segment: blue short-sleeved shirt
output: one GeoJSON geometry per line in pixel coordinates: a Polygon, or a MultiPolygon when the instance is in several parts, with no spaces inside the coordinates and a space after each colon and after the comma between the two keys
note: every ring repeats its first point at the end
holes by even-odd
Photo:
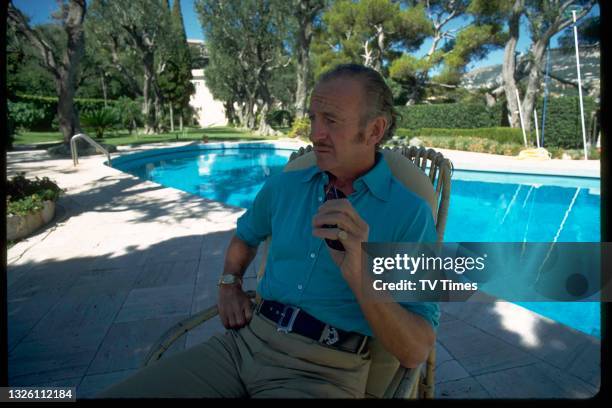
{"type": "MultiPolygon", "coordinates": [[[[297,306],[322,321],[344,330],[353,331],[372,336],[372,331],[353,293],[330,256],[325,241],[312,235],[312,220],[324,200],[324,187],[329,181],[327,174],[315,165],[306,169],[279,173],[270,177],[259,192],[251,206],[238,220],[236,235],[250,247],[255,247],[268,236],[272,235],[264,276],[256,288],[262,298],[297,306]]],[[[382,154],[377,151],[375,167],[353,183],[354,192],[347,197],[354,208],[369,226],[369,242],[437,242],[437,235],[431,209],[425,201],[409,190],[393,176],[382,154]]],[[[423,317],[436,329],[440,313],[438,304],[431,302],[401,303],[406,309],[423,317]]]]}

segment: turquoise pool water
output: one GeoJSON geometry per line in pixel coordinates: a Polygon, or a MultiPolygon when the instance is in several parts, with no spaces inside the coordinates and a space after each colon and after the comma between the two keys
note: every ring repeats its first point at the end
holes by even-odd
{"type": "MultiPolygon", "coordinates": [[[[451,201],[444,241],[453,242],[596,242],[600,241],[600,179],[560,177],[465,171],[455,171],[453,175],[451,201]]],[[[274,148],[271,144],[250,144],[239,149],[233,148],[214,149],[214,145],[186,146],[182,148],[162,149],[125,156],[113,160],[113,167],[147,180],[239,207],[248,207],[256,194],[270,175],[281,171],[292,151],[274,148]]],[[[522,306],[588,334],[600,337],[600,304],[593,302],[516,302],[522,306]]]]}

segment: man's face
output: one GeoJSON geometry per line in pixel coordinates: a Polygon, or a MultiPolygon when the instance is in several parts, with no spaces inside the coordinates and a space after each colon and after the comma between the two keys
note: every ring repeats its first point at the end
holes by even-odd
{"type": "Polygon", "coordinates": [[[319,168],[325,171],[346,173],[359,166],[360,160],[373,152],[375,146],[366,144],[365,129],[360,129],[360,119],[364,111],[364,100],[361,84],[355,79],[337,78],[318,85],[312,93],[309,112],[311,127],[310,140],[312,141],[319,168]]]}

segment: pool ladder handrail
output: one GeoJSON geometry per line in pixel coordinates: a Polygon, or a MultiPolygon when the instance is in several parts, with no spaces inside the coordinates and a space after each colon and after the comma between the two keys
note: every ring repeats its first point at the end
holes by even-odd
{"type": "Polygon", "coordinates": [[[111,166],[111,160],[110,153],[99,144],[90,137],[83,133],[80,133],[73,136],[70,140],[70,148],[74,166],[78,165],[78,152],[76,146],[76,139],[83,139],[89,143],[101,152],[101,153],[106,154],[108,161],[108,165],[111,166]]]}

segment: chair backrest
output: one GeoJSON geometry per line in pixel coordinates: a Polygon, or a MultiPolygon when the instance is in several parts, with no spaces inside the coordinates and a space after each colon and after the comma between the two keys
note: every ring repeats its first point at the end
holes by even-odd
{"type": "MultiPolygon", "coordinates": [[[[410,190],[426,201],[430,205],[435,222],[439,241],[443,241],[450,195],[450,181],[452,170],[452,164],[442,154],[431,149],[412,147],[381,149],[392,174],[410,190]]],[[[366,396],[377,397],[407,397],[416,393],[415,387],[419,382],[412,381],[414,376],[418,376],[420,370],[407,370],[399,365],[399,361],[391,354],[385,350],[379,342],[374,339],[369,344],[370,353],[372,361],[366,388],[366,396]]],[[[293,152],[283,171],[292,171],[307,168],[316,164],[316,159],[311,145],[293,152]]],[[[270,240],[270,236],[264,243],[262,260],[257,275],[258,282],[264,274],[270,240]]],[[[428,360],[427,365],[433,364],[433,353],[428,360]]],[[[433,372],[433,367],[426,367],[429,373],[433,372]]]]}

